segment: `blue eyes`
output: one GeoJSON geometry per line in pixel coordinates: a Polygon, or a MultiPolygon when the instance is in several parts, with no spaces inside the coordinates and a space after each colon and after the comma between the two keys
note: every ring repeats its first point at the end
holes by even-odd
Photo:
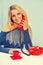
{"type": "Polygon", "coordinates": [[[20,13],[18,13],[15,15],[16,14],[12,15],[12,17],[16,17],[16,15],[20,15],[20,13]]]}

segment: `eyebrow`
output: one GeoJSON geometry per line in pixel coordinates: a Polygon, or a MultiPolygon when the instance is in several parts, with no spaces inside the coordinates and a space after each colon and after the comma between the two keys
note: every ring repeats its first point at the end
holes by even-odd
{"type": "Polygon", "coordinates": [[[14,17],[16,15],[14,14],[11,16],[14,17]]]}
{"type": "MultiPolygon", "coordinates": [[[[16,16],[14,13],[12,16],[12,17],[16,16]]],[[[18,15],[22,13],[17,13],[17,16],[18,15]]]]}

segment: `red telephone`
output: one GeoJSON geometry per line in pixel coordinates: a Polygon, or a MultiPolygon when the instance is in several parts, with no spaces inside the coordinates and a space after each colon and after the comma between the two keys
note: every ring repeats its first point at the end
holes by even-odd
{"type": "Polygon", "coordinates": [[[34,47],[30,47],[28,50],[28,51],[31,55],[35,55],[35,56],[43,54],[43,47],[37,46],[32,46],[34,47]]]}
{"type": "MultiPolygon", "coordinates": [[[[22,21],[18,26],[18,29],[22,30],[23,28],[22,24],[21,26],[22,21]]],[[[22,16],[22,20],[24,21],[25,20],[25,16],[23,14],[22,16]]]]}

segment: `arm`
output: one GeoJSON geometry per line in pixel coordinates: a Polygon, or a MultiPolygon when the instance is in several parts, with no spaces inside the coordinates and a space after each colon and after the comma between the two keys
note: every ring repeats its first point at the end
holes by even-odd
{"type": "Polygon", "coordinates": [[[9,49],[8,48],[4,48],[4,44],[3,46],[4,41],[3,43],[4,37],[3,39],[4,36],[2,32],[0,32],[0,52],[3,52],[8,53],[9,49]]]}
{"type": "Polygon", "coordinates": [[[9,49],[8,48],[4,48],[0,47],[0,52],[8,53],[9,49]]]}
{"type": "Polygon", "coordinates": [[[32,42],[30,38],[30,36],[28,30],[29,29],[25,30],[24,31],[24,38],[25,48],[28,49],[31,45],[32,47],[32,42]]]}
{"type": "Polygon", "coordinates": [[[4,48],[4,44],[5,36],[1,31],[0,36],[0,52],[2,52],[12,54],[15,49],[11,48],[4,48]]]}
{"type": "Polygon", "coordinates": [[[24,34],[24,40],[25,48],[28,49],[31,45],[32,47],[32,40],[31,42],[32,32],[30,26],[29,27],[28,23],[27,20],[23,21],[22,26],[23,26],[24,34]]]}

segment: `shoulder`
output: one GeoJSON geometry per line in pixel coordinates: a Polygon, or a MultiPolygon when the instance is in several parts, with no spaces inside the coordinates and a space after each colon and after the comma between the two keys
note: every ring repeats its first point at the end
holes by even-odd
{"type": "Polygon", "coordinates": [[[5,35],[5,34],[2,30],[0,33],[0,37],[6,36],[5,35]]]}
{"type": "Polygon", "coordinates": [[[2,31],[5,32],[9,32],[10,30],[9,25],[8,27],[8,23],[3,29],[2,31]]]}
{"type": "Polygon", "coordinates": [[[1,30],[0,35],[0,39],[1,41],[4,36],[3,32],[1,30]]]}

